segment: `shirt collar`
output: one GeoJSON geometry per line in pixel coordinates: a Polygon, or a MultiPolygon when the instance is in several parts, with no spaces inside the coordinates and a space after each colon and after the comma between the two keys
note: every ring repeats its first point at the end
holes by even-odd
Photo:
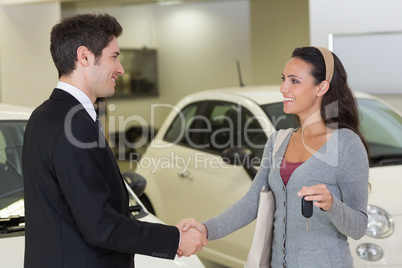
{"type": "Polygon", "coordinates": [[[88,113],[95,122],[96,120],[96,112],[93,104],[88,96],[83,92],[79,89],[72,85],[64,82],[59,81],[56,87],[68,93],[78,100],[83,106],[88,113]]]}

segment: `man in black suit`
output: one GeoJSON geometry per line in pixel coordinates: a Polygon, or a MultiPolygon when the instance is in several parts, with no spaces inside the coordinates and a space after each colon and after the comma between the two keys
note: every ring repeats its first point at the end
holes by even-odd
{"type": "Polygon", "coordinates": [[[162,258],[173,259],[178,251],[186,256],[193,254],[206,244],[206,238],[194,229],[180,233],[181,223],[173,226],[141,222],[130,218],[128,194],[112,151],[97,124],[97,116],[93,104],[97,98],[114,95],[115,80],[125,72],[118,58],[119,52],[117,37],[122,33],[122,28],[115,18],[106,14],[84,14],[68,18],[55,25],[52,30],[50,51],[59,74],[59,81],[50,98],[34,111],[26,127],[23,151],[23,167],[25,190],[25,214],[26,224],[25,267],[42,268],[72,268],[89,267],[106,268],[133,267],[133,254],[142,254],[162,258]]]}

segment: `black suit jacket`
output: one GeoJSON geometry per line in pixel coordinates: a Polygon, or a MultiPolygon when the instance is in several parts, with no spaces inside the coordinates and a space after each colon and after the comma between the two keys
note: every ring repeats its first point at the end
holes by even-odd
{"type": "Polygon", "coordinates": [[[177,250],[180,234],[176,227],[141,222],[130,218],[128,206],[128,195],[116,161],[105,139],[92,119],[79,102],[71,95],[59,89],[55,89],[49,99],[34,111],[26,127],[23,150],[23,166],[25,193],[26,238],[25,247],[25,267],[42,268],[68,268],[93,267],[102,268],[133,267],[133,257],[135,253],[173,259],[177,250]]]}

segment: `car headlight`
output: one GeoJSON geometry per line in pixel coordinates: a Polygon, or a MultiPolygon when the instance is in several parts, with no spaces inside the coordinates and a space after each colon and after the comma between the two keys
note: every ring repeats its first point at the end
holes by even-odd
{"type": "Polygon", "coordinates": [[[368,243],[366,243],[358,246],[356,251],[358,256],[363,259],[367,261],[376,261],[380,260],[383,256],[383,252],[382,248],[377,245],[368,243]]]}
{"type": "Polygon", "coordinates": [[[394,229],[394,221],[390,214],[383,209],[373,205],[368,205],[368,227],[366,233],[368,236],[376,238],[384,238],[389,236],[393,233],[394,229]]]}

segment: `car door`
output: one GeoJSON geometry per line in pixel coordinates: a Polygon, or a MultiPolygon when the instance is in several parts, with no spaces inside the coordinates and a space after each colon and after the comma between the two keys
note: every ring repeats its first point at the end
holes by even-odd
{"type": "MultiPolygon", "coordinates": [[[[178,144],[173,151],[179,154],[180,159],[188,164],[181,169],[177,169],[173,175],[171,171],[166,171],[166,182],[168,177],[175,177],[175,181],[164,186],[175,192],[175,198],[170,198],[167,202],[176,210],[169,216],[171,223],[177,222],[185,217],[195,217],[198,221],[203,221],[217,215],[232,204],[239,200],[249,190],[252,180],[243,167],[227,164],[222,157],[226,150],[235,147],[242,147],[250,149],[255,155],[261,155],[266,142],[267,136],[251,112],[237,103],[222,101],[202,101],[191,106],[197,106],[196,113],[184,123],[179,124],[179,115],[165,134],[164,140],[173,142],[175,138],[178,144]],[[182,134],[181,140],[177,141],[178,133],[182,134]],[[181,131],[177,131],[179,125],[183,126],[181,131]]],[[[246,259],[245,253],[250,248],[254,223],[247,227],[217,241],[210,242],[208,248],[219,251],[224,254],[237,256],[241,259],[246,259]]],[[[185,116],[191,107],[187,107],[183,109],[185,116]]],[[[167,197],[162,199],[166,201],[167,197]]]]}

